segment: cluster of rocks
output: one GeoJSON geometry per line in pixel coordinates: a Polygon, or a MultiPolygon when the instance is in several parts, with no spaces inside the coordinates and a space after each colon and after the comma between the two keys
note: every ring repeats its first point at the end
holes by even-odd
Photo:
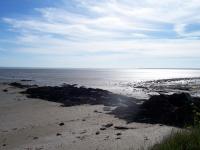
{"type": "Polygon", "coordinates": [[[27,85],[16,82],[12,82],[12,83],[7,84],[13,87],[24,89],[26,88],[37,87],[37,85],[27,85]]]}
{"type": "Polygon", "coordinates": [[[163,95],[153,96],[148,100],[145,102],[140,106],[140,110],[136,117],[136,121],[150,123],[157,123],[170,125],[177,126],[181,127],[189,125],[193,125],[195,120],[196,112],[200,111],[200,99],[191,97],[189,94],[185,93],[179,93],[181,94],[163,95]]]}
{"type": "Polygon", "coordinates": [[[110,92],[105,90],[82,87],[78,87],[75,85],[68,85],[66,84],[62,86],[57,86],[53,87],[49,86],[37,87],[32,87],[27,89],[23,92],[22,93],[26,94],[30,98],[38,98],[50,101],[59,102],[63,104],[63,106],[72,106],[84,104],[88,104],[93,105],[102,104],[106,106],[120,106],[123,102],[123,105],[130,105],[134,103],[135,105],[134,98],[132,98],[116,94],[110,92]]]}
{"type": "Polygon", "coordinates": [[[180,92],[188,93],[193,96],[198,96],[200,97],[199,93],[200,87],[200,78],[177,78],[173,79],[166,79],[156,80],[141,82],[134,84],[126,85],[131,87],[135,90],[140,90],[143,92],[148,95],[155,95],[155,93],[160,94],[165,94],[182,93],[180,92]]]}
{"type": "Polygon", "coordinates": [[[107,106],[116,106],[115,109],[109,109],[109,114],[115,115],[115,117],[126,120],[128,122],[156,123],[169,125],[182,127],[188,125],[193,125],[197,113],[195,112],[200,112],[200,98],[191,97],[189,94],[185,93],[166,95],[163,94],[155,96],[151,96],[149,100],[147,100],[141,105],[136,104],[137,99],[112,93],[108,91],[100,89],[89,88],[83,87],[78,87],[75,85],[70,85],[66,84],[62,86],[54,86],[56,87],[47,86],[39,87],[35,86],[35,87],[27,85],[22,85],[19,83],[14,82],[9,85],[21,88],[27,88],[22,93],[27,95],[27,97],[32,98],[38,98],[50,101],[62,103],[64,107],[65,106],[71,106],[80,105],[84,104],[97,105],[101,104],[107,106]]]}

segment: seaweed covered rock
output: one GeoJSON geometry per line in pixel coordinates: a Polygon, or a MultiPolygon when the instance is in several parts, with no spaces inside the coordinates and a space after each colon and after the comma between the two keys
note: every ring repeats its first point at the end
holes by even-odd
{"type": "Polygon", "coordinates": [[[20,83],[14,82],[10,83],[9,84],[9,85],[14,87],[21,88],[25,88],[30,87],[28,85],[24,85],[20,83]]]}
{"type": "Polygon", "coordinates": [[[77,105],[86,104],[95,105],[102,104],[106,106],[119,106],[123,104],[124,105],[136,105],[133,98],[128,97],[116,94],[113,93],[105,90],[99,89],[90,88],[82,87],[78,87],[75,85],[70,85],[66,84],[62,86],[54,86],[56,87],[46,86],[33,88],[29,88],[22,93],[26,94],[30,98],[38,98],[46,100],[55,102],[59,102],[63,104],[63,106],[73,106],[77,105]]]}
{"type": "Polygon", "coordinates": [[[14,82],[7,84],[13,87],[24,89],[26,88],[37,87],[37,85],[25,85],[17,82],[14,82]]]}
{"type": "Polygon", "coordinates": [[[194,121],[195,114],[194,109],[198,109],[200,105],[199,104],[200,99],[196,98],[192,98],[189,94],[185,93],[180,93],[182,94],[165,95],[153,96],[147,101],[142,104],[140,108],[140,111],[137,116],[136,120],[141,122],[156,123],[171,125],[183,127],[181,126],[192,125],[193,125],[194,121]]]}

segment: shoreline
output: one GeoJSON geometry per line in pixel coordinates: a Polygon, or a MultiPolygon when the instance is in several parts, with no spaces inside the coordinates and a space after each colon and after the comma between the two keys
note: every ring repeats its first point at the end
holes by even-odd
{"type": "MultiPolygon", "coordinates": [[[[195,96],[200,97],[200,86],[200,77],[190,77],[186,78],[176,78],[162,79],[152,80],[133,82],[119,82],[118,85],[115,84],[111,86],[106,87],[96,86],[88,86],[81,84],[76,84],[74,85],[90,88],[97,88],[110,91],[111,92],[122,95],[132,97],[139,99],[147,99],[152,95],[157,95],[161,93],[170,94],[184,92],[189,93],[193,96],[195,96]],[[197,86],[196,89],[197,91],[192,87],[197,86]],[[172,87],[167,87],[170,86],[172,87]],[[158,90],[161,89],[160,91],[158,90]]],[[[0,77],[0,83],[6,82],[4,83],[18,82],[22,84],[26,84],[44,86],[60,86],[66,82],[64,82],[56,84],[50,84],[39,82],[29,78],[24,78],[16,79],[12,78],[8,79],[1,79],[0,77]]]]}

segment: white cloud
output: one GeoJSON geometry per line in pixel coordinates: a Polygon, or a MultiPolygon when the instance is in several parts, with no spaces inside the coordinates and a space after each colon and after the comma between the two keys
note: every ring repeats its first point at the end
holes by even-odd
{"type": "Polygon", "coordinates": [[[179,39],[176,40],[172,39],[156,40],[144,39],[134,40],[110,41],[69,41],[48,36],[26,36],[18,38],[18,43],[23,43],[26,45],[17,49],[20,51],[38,54],[49,54],[66,55],[70,56],[77,55],[88,55],[95,54],[100,52],[103,54],[107,55],[107,53],[112,54],[120,54],[131,55],[135,57],[192,57],[200,57],[200,53],[199,48],[200,48],[200,44],[199,40],[195,40],[179,39]]]}
{"type": "Polygon", "coordinates": [[[105,52],[105,56],[107,52],[120,53],[124,53],[127,57],[130,55],[137,55],[137,57],[193,57],[200,56],[199,48],[200,48],[199,39],[191,39],[200,36],[200,31],[190,32],[186,31],[188,24],[200,24],[200,0],[164,0],[160,1],[156,0],[136,0],[132,1],[128,0],[74,0],[74,3],[78,6],[73,12],[68,10],[67,7],[63,6],[52,8],[38,8],[34,9],[41,14],[37,17],[28,16],[25,18],[3,18],[4,22],[10,24],[13,30],[20,33],[15,42],[20,46],[16,50],[23,52],[42,54],[75,55],[88,54],[100,52],[105,52]],[[173,37],[164,34],[172,31],[174,33],[173,37]],[[79,10],[86,10],[84,12],[79,10]],[[162,36],[162,39],[158,39],[162,36]]]}

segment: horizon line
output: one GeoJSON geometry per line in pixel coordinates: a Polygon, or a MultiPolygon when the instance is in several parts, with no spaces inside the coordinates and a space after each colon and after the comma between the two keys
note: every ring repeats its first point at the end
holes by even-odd
{"type": "Polygon", "coordinates": [[[126,67],[128,68],[124,67],[122,68],[118,67],[120,68],[115,67],[111,68],[97,67],[96,68],[90,67],[10,67],[0,66],[0,69],[172,69],[187,70],[200,70],[200,68],[187,67],[183,68],[185,67],[132,67],[134,68],[126,67]]]}

